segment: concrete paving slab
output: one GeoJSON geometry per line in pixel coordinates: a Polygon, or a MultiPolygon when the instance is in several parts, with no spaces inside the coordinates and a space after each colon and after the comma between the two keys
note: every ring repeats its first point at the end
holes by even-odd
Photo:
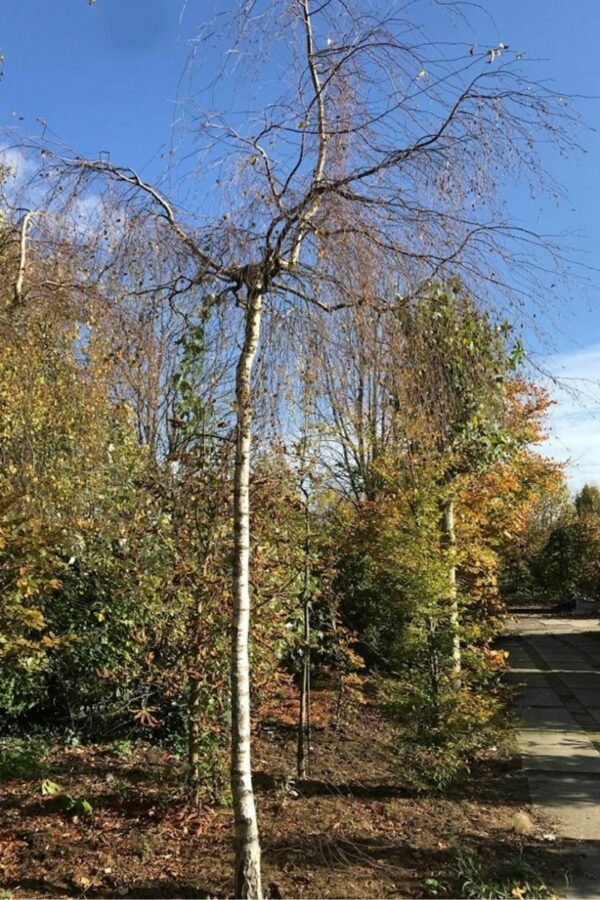
{"type": "Polygon", "coordinates": [[[578,641],[571,641],[570,643],[577,652],[592,660],[593,660],[596,665],[600,660],[600,648],[597,644],[587,645],[585,643],[578,641]]]}
{"type": "Polygon", "coordinates": [[[549,688],[547,676],[537,671],[533,672],[521,669],[513,669],[506,674],[505,678],[506,682],[516,687],[529,688],[549,688]]]}
{"type": "Polygon", "coordinates": [[[511,666],[523,667],[530,670],[536,670],[538,667],[531,656],[528,654],[512,650],[510,647],[506,648],[508,652],[508,658],[511,666]]]}
{"type": "MultiPolygon", "coordinates": [[[[522,744],[528,748],[536,747],[563,746],[566,751],[574,753],[589,751],[589,755],[597,756],[600,761],[600,755],[595,749],[587,736],[580,727],[577,732],[566,731],[562,728],[551,728],[543,726],[536,729],[534,733],[530,732],[523,736],[522,744]]],[[[557,712],[553,710],[535,708],[528,708],[520,711],[520,717],[524,724],[532,728],[539,713],[557,712]]],[[[570,715],[565,710],[565,716],[570,715]]]]}
{"type": "Polygon", "coordinates": [[[574,673],[561,673],[560,678],[562,682],[572,689],[596,690],[600,701],[600,672],[596,673],[576,672],[574,673]]]}
{"type": "Polygon", "coordinates": [[[598,706],[587,706],[586,708],[589,715],[600,725],[600,701],[598,706]]]}
{"type": "Polygon", "coordinates": [[[561,705],[561,701],[557,693],[549,687],[526,687],[521,690],[516,704],[519,708],[529,706],[552,707],[557,707],[561,705]]]}
{"type": "Polygon", "coordinates": [[[539,668],[537,661],[540,657],[545,667],[554,668],[574,669],[577,671],[581,665],[587,670],[594,672],[596,671],[595,666],[582,654],[563,652],[559,653],[552,653],[544,651],[540,651],[535,654],[537,668],[539,668]]]}
{"type": "Polygon", "coordinates": [[[569,712],[562,706],[556,707],[529,707],[525,710],[521,710],[520,718],[522,723],[522,727],[529,730],[536,730],[568,732],[576,733],[581,731],[581,727],[569,712]]]}
{"type": "Polygon", "coordinates": [[[600,841],[600,781],[572,775],[552,776],[533,773],[528,779],[533,799],[541,801],[547,806],[554,819],[562,822],[562,828],[568,829],[570,838],[600,841]]]}
{"type": "Polygon", "coordinates": [[[597,776],[600,780],[600,756],[595,758],[583,752],[573,753],[573,751],[561,744],[549,745],[542,747],[533,744],[529,747],[523,746],[522,753],[528,757],[522,762],[525,773],[549,773],[558,778],[565,775],[573,775],[579,778],[587,776],[597,776]]]}
{"type": "Polygon", "coordinates": [[[596,690],[597,689],[581,688],[574,687],[570,689],[580,703],[587,708],[592,707],[597,707],[600,703],[600,689],[596,690]]]}
{"type": "Polygon", "coordinates": [[[551,670],[556,672],[587,673],[591,675],[600,674],[595,668],[591,666],[590,662],[582,657],[577,659],[574,655],[561,657],[560,659],[556,659],[548,655],[540,654],[546,666],[551,670]]]}

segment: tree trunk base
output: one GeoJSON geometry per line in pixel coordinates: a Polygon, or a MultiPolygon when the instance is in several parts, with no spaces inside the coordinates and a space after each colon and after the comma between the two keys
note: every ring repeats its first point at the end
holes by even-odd
{"type": "Polygon", "coordinates": [[[236,876],[235,897],[241,900],[262,900],[262,896],[260,849],[258,840],[252,842],[244,841],[243,845],[238,845],[236,856],[236,876]]]}

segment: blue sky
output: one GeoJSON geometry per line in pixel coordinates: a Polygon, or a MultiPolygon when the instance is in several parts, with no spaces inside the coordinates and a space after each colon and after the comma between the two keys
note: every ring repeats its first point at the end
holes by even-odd
{"type": "MultiPolygon", "coordinates": [[[[162,169],[161,154],[167,150],[179,92],[187,93],[181,81],[190,50],[189,42],[206,16],[232,5],[226,0],[100,0],[91,8],[85,0],[4,0],[0,9],[0,49],[5,55],[5,78],[0,84],[0,125],[19,125],[26,131],[36,130],[39,116],[57,136],[83,153],[95,156],[102,150],[110,150],[113,160],[133,165],[151,178],[162,169]]],[[[471,6],[472,31],[457,19],[457,36],[492,46],[501,41],[525,52],[537,78],[548,78],[561,92],[600,96],[600,68],[597,61],[600,36],[600,6],[597,0],[503,0],[482,0],[480,11],[471,6]]],[[[548,164],[569,195],[558,207],[551,197],[540,197],[535,204],[507,187],[513,215],[522,223],[545,232],[567,232],[589,265],[600,267],[600,100],[579,103],[591,131],[581,133],[586,154],[560,162],[548,151],[548,164]]],[[[566,288],[554,313],[556,324],[548,344],[538,349],[548,366],[566,378],[600,379],[600,321],[597,308],[598,296],[566,288]]],[[[572,458],[571,477],[574,486],[589,478],[600,480],[600,392],[588,381],[584,398],[575,398],[559,390],[549,449],[561,458],[572,458]]],[[[432,0],[425,1],[416,14],[424,24],[435,24],[438,13],[432,0]]],[[[199,62],[209,73],[215,62],[208,46],[199,62]]]]}

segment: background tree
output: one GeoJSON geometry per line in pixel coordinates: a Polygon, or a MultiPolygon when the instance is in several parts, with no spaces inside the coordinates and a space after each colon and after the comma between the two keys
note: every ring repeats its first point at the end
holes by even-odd
{"type": "Polygon", "coordinates": [[[423,414],[422,438],[432,441],[432,452],[440,455],[442,468],[441,517],[442,538],[448,559],[448,579],[447,596],[453,633],[452,656],[456,686],[460,687],[461,660],[459,599],[456,554],[455,505],[461,476],[482,473],[500,456],[514,451],[514,436],[506,429],[503,413],[504,387],[508,375],[522,354],[520,344],[511,350],[507,342],[510,327],[507,322],[496,324],[485,313],[478,311],[459,282],[447,286],[431,284],[429,295],[401,311],[406,338],[408,397],[423,414]]]}

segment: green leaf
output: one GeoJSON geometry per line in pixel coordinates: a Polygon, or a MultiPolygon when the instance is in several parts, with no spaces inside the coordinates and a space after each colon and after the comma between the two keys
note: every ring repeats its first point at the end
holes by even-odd
{"type": "Polygon", "coordinates": [[[87,799],[80,799],[75,801],[72,807],[73,812],[77,814],[84,815],[92,815],[94,811],[92,804],[87,799]]]}
{"type": "Polygon", "coordinates": [[[40,787],[40,791],[43,796],[52,796],[60,793],[63,789],[58,784],[49,779],[44,779],[41,783],[40,787]]]}

